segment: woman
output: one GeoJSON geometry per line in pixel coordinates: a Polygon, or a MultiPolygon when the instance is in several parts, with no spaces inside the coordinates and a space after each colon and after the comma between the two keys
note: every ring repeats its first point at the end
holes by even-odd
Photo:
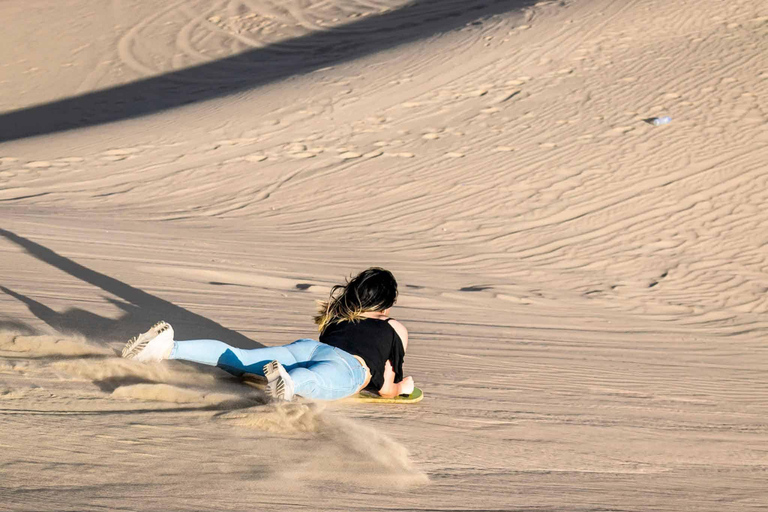
{"type": "Polygon", "coordinates": [[[343,285],[337,285],[332,288],[328,301],[321,302],[318,314],[314,319],[320,331],[319,341],[307,338],[298,340],[288,345],[247,350],[233,347],[216,340],[173,341],[173,327],[162,321],[127,343],[122,353],[123,357],[140,361],[159,361],[165,359],[179,359],[219,367],[237,376],[249,372],[267,377],[267,393],[273,398],[290,401],[295,395],[318,400],[334,400],[353,395],[364,389],[374,391],[386,398],[413,393],[414,385],[412,377],[403,378],[402,364],[408,341],[408,332],[401,323],[389,317],[390,310],[397,298],[397,283],[390,271],[374,267],[363,271],[343,285]]]}

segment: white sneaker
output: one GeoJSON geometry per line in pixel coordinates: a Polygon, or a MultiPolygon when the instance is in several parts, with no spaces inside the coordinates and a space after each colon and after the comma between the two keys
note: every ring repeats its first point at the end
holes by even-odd
{"type": "Polygon", "coordinates": [[[287,371],[279,361],[274,360],[263,367],[263,371],[268,381],[266,391],[267,395],[275,399],[287,401],[291,401],[294,396],[294,383],[287,371]]]}
{"type": "Polygon", "coordinates": [[[172,327],[168,323],[161,321],[154,325],[146,332],[132,339],[127,343],[122,352],[122,357],[144,362],[159,361],[165,359],[169,356],[174,344],[174,332],[172,327]]]}

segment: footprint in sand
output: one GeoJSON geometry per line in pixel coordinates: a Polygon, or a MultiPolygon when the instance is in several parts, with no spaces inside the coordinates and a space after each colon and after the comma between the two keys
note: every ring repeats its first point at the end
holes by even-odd
{"type": "Polygon", "coordinates": [[[471,286],[463,287],[458,290],[461,292],[478,292],[490,289],[494,288],[493,287],[489,285],[473,285],[471,286]]]}
{"type": "Polygon", "coordinates": [[[477,90],[471,91],[464,94],[465,96],[470,97],[479,97],[484,96],[488,93],[488,89],[479,89],[477,90]]]}
{"type": "Polygon", "coordinates": [[[533,302],[524,297],[511,295],[507,294],[496,294],[494,298],[523,305],[529,305],[533,302]]]}
{"type": "Polygon", "coordinates": [[[294,153],[303,152],[307,150],[307,146],[305,144],[299,143],[293,143],[283,146],[284,150],[289,153],[294,153]]]}
{"type": "Polygon", "coordinates": [[[287,155],[289,158],[296,159],[305,159],[312,158],[316,156],[316,153],[308,152],[299,152],[295,153],[291,153],[287,155]]]}
{"type": "Polygon", "coordinates": [[[520,89],[513,89],[515,90],[505,92],[497,96],[493,99],[493,103],[497,104],[505,102],[516,96],[521,92],[520,89]]]}
{"type": "Polygon", "coordinates": [[[315,157],[320,152],[316,151],[310,150],[303,144],[298,143],[294,143],[286,146],[282,149],[285,149],[289,158],[296,159],[306,159],[315,157]]]}
{"type": "Polygon", "coordinates": [[[25,163],[25,167],[36,169],[46,169],[52,167],[52,163],[48,161],[33,161],[26,164],[25,163]]]}
{"type": "Polygon", "coordinates": [[[603,134],[604,136],[609,137],[617,137],[634,130],[634,127],[626,126],[618,126],[620,127],[615,127],[608,131],[603,134]]]}
{"type": "Polygon", "coordinates": [[[237,146],[241,145],[255,143],[258,139],[256,138],[239,138],[235,139],[230,139],[222,140],[215,142],[220,146],[237,146]]]}
{"type": "Polygon", "coordinates": [[[116,149],[108,150],[103,152],[99,154],[99,159],[103,161],[108,161],[112,162],[121,161],[133,157],[137,154],[143,151],[141,148],[118,148],[116,149]]]}
{"type": "Polygon", "coordinates": [[[100,155],[109,156],[126,156],[142,152],[144,150],[140,148],[118,148],[116,149],[108,150],[101,153],[100,155]]]}

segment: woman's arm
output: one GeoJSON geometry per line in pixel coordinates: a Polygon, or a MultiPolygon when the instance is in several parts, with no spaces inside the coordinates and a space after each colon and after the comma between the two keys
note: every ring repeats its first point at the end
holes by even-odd
{"type": "Polygon", "coordinates": [[[398,321],[394,319],[390,318],[388,322],[393,328],[398,335],[402,342],[404,354],[407,350],[408,340],[408,332],[404,325],[398,321]]]}
{"type": "MultiPolygon", "coordinates": [[[[382,387],[379,391],[379,395],[385,398],[392,398],[402,394],[408,395],[412,393],[414,388],[414,383],[412,377],[408,376],[398,383],[394,382],[396,376],[390,360],[385,362],[384,376],[384,383],[382,387]]],[[[390,318],[388,322],[393,328],[402,342],[403,350],[403,354],[407,350],[408,340],[408,332],[404,325],[394,319],[390,318]]]]}
{"type": "Polygon", "coordinates": [[[397,383],[394,382],[395,374],[391,364],[388,359],[385,364],[384,375],[384,383],[382,387],[379,391],[379,395],[385,398],[392,398],[402,394],[410,395],[414,389],[414,383],[412,377],[409,376],[404,378],[401,382],[397,383]]]}

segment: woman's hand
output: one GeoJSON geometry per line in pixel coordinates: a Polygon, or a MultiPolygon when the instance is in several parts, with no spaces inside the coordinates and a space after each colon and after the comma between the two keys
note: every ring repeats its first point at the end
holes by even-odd
{"type": "Polygon", "coordinates": [[[414,390],[415,385],[412,377],[408,376],[403,379],[399,384],[400,388],[399,395],[410,395],[414,390]]]}

